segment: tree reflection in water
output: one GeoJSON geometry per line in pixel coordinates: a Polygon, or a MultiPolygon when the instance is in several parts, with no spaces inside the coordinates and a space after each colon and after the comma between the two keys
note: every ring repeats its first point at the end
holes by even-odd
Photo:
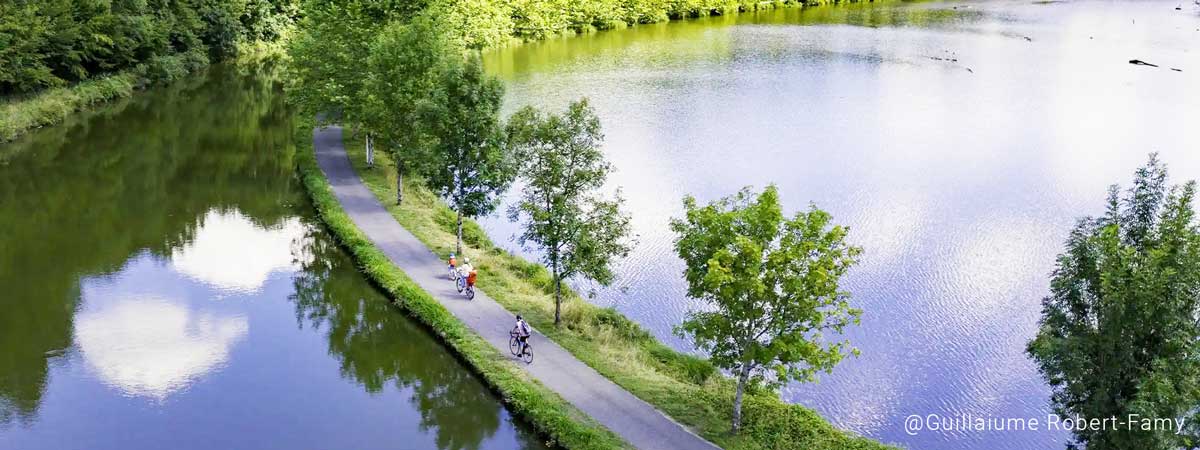
{"type": "MultiPolygon", "coordinates": [[[[398,389],[412,391],[411,404],[419,410],[421,418],[420,428],[424,431],[435,430],[438,448],[445,450],[474,450],[495,433],[500,423],[500,409],[490,391],[458,360],[429,333],[390,304],[381,293],[364,298],[354,276],[333,276],[338,273],[356,270],[328,235],[314,230],[300,244],[302,271],[294,278],[295,292],[291,298],[295,305],[298,326],[325,330],[329,351],[340,363],[342,375],[355,380],[371,393],[381,393],[388,383],[394,383],[398,389]]],[[[319,231],[319,223],[312,228],[319,231]]]]}

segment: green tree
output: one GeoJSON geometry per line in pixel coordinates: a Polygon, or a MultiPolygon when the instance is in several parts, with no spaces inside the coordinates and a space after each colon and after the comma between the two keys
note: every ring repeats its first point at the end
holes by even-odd
{"type": "Polygon", "coordinates": [[[357,128],[364,122],[366,101],[364,63],[369,60],[371,45],[382,28],[391,22],[407,20],[417,12],[415,3],[398,0],[382,1],[360,0],[310,0],[304,3],[304,18],[299,26],[300,32],[289,41],[290,73],[289,99],[300,107],[305,114],[329,113],[339,117],[341,123],[357,128]]]}
{"type": "Polygon", "coordinates": [[[840,334],[849,324],[858,324],[861,311],[849,305],[850,294],[838,287],[840,279],[856,261],[862,249],[845,243],[847,228],[831,224],[831,215],[813,206],[787,220],[782,212],[776,187],[772,185],[756,196],[747,188],[731,196],[700,207],[691,196],[684,198],[685,218],[672,220],[676,250],[686,264],[687,296],[706,302],[710,308],[691,312],[675,332],[682,337],[691,336],[698,348],[708,352],[714,365],[732,371],[737,379],[731,427],[735,433],[740,429],[742,398],[748,384],[765,382],[774,388],[789,380],[811,381],[818,370],[828,372],[843,359],[850,342],[827,340],[825,332],[840,334]]]}
{"type": "Polygon", "coordinates": [[[419,115],[432,141],[429,168],[426,180],[430,188],[443,197],[457,213],[456,252],[462,254],[462,217],[476,217],[489,214],[497,207],[500,194],[507,189],[515,176],[514,163],[505,144],[499,117],[499,110],[503,94],[503,86],[499,81],[486,75],[477,56],[471,56],[465,63],[449,64],[441,71],[438,88],[429,94],[430,100],[423,103],[419,115]]]}
{"type": "Polygon", "coordinates": [[[599,192],[612,168],[599,148],[603,139],[599,119],[584,99],[570,105],[564,116],[550,115],[545,117],[532,107],[526,107],[510,118],[508,129],[509,142],[522,162],[522,172],[526,181],[519,201],[510,208],[509,215],[512,222],[524,219],[523,230],[517,241],[523,246],[531,243],[541,250],[543,262],[549,266],[555,286],[555,325],[561,322],[562,280],[581,275],[604,285],[610,284],[614,278],[611,266],[614,259],[628,255],[629,245],[624,241],[630,231],[630,218],[619,210],[623,201],[618,194],[613,200],[605,200],[599,192]]]}
{"type": "Polygon", "coordinates": [[[372,44],[367,62],[368,70],[365,83],[365,121],[370,135],[377,135],[385,142],[396,164],[397,176],[397,204],[401,203],[403,196],[403,175],[409,167],[420,166],[431,162],[427,151],[428,134],[419,115],[424,104],[429,101],[428,93],[435,90],[441,73],[447,65],[461,60],[462,50],[447,39],[437,20],[424,13],[408,23],[395,22],[386,26],[372,44]]]}
{"type": "Polygon", "coordinates": [[[1116,185],[1109,189],[1107,212],[1101,217],[1083,217],[1070,233],[1051,280],[1050,295],[1043,299],[1039,333],[1026,348],[1052,389],[1051,403],[1060,415],[1102,419],[1116,417],[1124,421],[1133,413],[1143,418],[1189,418],[1188,429],[1182,434],[1172,429],[1143,430],[1139,427],[1073,430],[1074,442],[1068,448],[1087,448],[1092,450],[1197,448],[1196,411],[1200,401],[1200,301],[1200,236],[1194,218],[1195,181],[1168,188],[1166,168],[1153,153],[1147,165],[1137,170],[1132,188],[1122,193],[1116,185]]]}

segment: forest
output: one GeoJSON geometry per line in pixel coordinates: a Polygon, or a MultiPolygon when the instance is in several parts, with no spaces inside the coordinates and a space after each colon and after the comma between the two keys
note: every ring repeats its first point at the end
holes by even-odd
{"type": "Polygon", "coordinates": [[[195,69],[236,54],[240,44],[277,40],[287,33],[298,16],[300,8],[298,0],[7,0],[0,3],[0,97],[19,97],[49,88],[65,86],[128,70],[137,70],[143,83],[175,79],[195,69]]]}

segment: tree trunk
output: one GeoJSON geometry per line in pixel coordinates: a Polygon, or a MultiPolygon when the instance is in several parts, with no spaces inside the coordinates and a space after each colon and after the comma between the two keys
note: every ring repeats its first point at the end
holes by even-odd
{"type": "Polygon", "coordinates": [[[560,325],[561,319],[561,274],[559,270],[557,246],[552,244],[550,253],[552,275],[555,286],[555,320],[554,324],[556,328],[560,325]]]}
{"type": "Polygon", "coordinates": [[[462,255],[462,240],[463,220],[461,210],[457,210],[457,230],[456,253],[458,255],[462,255]]]}
{"type": "Polygon", "coordinates": [[[367,168],[373,168],[374,158],[374,151],[372,135],[367,132],[365,140],[366,156],[367,168]]]}
{"type": "Polygon", "coordinates": [[[398,161],[396,164],[397,175],[396,194],[396,205],[401,205],[403,196],[403,162],[398,161]]]}
{"type": "Polygon", "coordinates": [[[740,430],[742,418],[742,406],[745,387],[748,382],[750,373],[750,366],[744,363],[741,368],[736,389],[732,419],[732,431],[736,435],[740,430]]]}
{"type": "Polygon", "coordinates": [[[561,279],[557,276],[555,276],[555,327],[559,326],[561,319],[561,279]]]}

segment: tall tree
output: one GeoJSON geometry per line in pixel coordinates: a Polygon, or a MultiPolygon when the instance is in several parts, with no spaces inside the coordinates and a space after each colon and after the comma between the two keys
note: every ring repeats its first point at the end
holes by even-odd
{"type": "Polygon", "coordinates": [[[561,322],[562,281],[573,276],[583,276],[604,285],[610,284],[614,278],[611,266],[614,259],[628,255],[629,245],[624,241],[630,231],[630,218],[620,210],[623,201],[619,195],[610,200],[601,196],[600,191],[611,169],[599,147],[603,139],[599,119],[584,99],[570,105],[565,115],[544,116],[531,107],[526,107],[510,118],[508,129],[509,142],[516,150],[525,180],[520,200],[510,208],[509,215],[512,221],[524,220],[523,231],[518,240],[522,246],[532,244],[542,251],[542,261],[549,266],[555,286],[555,325],[561,322]]]}
{"type": "Polygon", "coordinates": [[[456,252],[462,254],[462,240],[463,218],[490,214],[498,205],[499,195],[508,188],[515,176],[515,161],[509,155],[499,117],[499,110],[503,92],[502,83],[484,73],[479,58],[473,55],[464,63],[447,65],[441,72],[438,87],[430,95],[430,100],[423,103],[419,115],[432,141],[429,167],[426,180],[430,188],[446,199],[457,215],[456,252]]]}
{"type": "Polygon", "coordinates": [[[1196,448],[1198,444],[1195,421],[1200,398],[1200,269],[1200,237],[1194,217],[1195,182],[1168,188],[1166,167],[1152,154],[1147,165],[1137,170],[1132,187],[1123,193],[1116,185],[1110,188],[1106,213],[1100,217],[1083,217],[1070,233],[1051,280],[1050,295],[1043,299],[1039,332],[1026,349],[1052,388],[1051,402],[1059,415],[1104,419],[1115,417],[1125,422],[1131,414],[1158,419],[1189,418],[1187,429],[1126,427],[1073,430],[1074,442],[1067,447],[1095,450],[1196,448]]]}
{"type": "Polygon", "coordinates": [[[828,372],[843,359],[850,342],[827,340],[825,332],[840,334],[847,325],[858,324],[861,311],[849,305],[850,294],[838,287],[840,279],[856,261],[862,249],[845,243],[847,228],[831,224],[831,215],[813,206],[787,220],[782,212],[776,187],[770,185],[756,197],[749,189],[700,207],[691,196],[684,198],[685,218],[672,220],[676,250],[687,266],[684,272],[690,297],[706,302],[708,309],[690,312],[684,322],[674,330],[681,336],[691,336],[697,347],[708,352],[714,364],[737,375],[731,428],[735,433],[740,429],[742,399],[748,383],[763,382],[774,388],[789,380],[811,381],[818,370],[828,372]]]}
{"type": "Polygon", "coordinates": [[[423,105],[430,101],[429,92],[434,91],[447,64],[460,62],[463,50],[446,37],[444,29],[436,18],[424,13],[408,23],[395,22],[385,27],[372,43],[367,64],[368,69],[365,82],[365,98],[364,121],[371,134],[378,135],[385,143],[396,165],[397,174],[396,201],[399,205],[403,198],[403,175],[409,168],[432,162],[426,150],[429,139],[428,133],[420,116],[423,105]]]}
{"type": "Polygon", "coordinates": [[[306,0],[304,4],[304,16],[299,27],[299,32],[289,41],[290,71],[289,100],[298,105],[305,114],[335,114],[340,122],[356,128],[365,120],[366,92],[362,66],[370,57],[371,43],[382,28],[391,22],[410,19],[419,9],[418,2],[399,0],[306,0]]]}

